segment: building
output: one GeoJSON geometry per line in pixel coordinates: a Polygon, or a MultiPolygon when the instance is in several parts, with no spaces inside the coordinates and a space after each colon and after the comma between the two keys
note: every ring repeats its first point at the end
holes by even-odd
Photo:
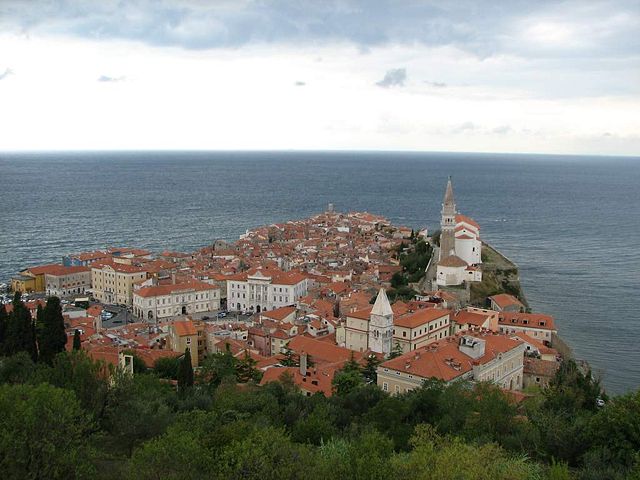
{"type": "Polygon", "coordinates": [[[131,307],[133,299],[134,284],[142,281],[147,278],[147,273],[144,268],[128,264],[111,261],[92,264],[91,269],[91,279],[93,295],[99,302],[107,304],[123,304],[131,307]]]}
{"type": "Polygon", "coordinates": [[[525,307],[523,303],[515,297],[509,294],[504,293],[487,297],[490,301],[491,305],[491,309],[499,312],[503,311],[510,312],[525,312],[525,307]]]}
{"type": "Polygon", "coordinates": [[[435,283],[439,286],[451,286],[460,285],[465,282],[477,282],[482,280],[482,272],[480,268],[482,243],[479,236],[480,225],[472,219],[457,212],[451,179],[449,176],[442,205],[440,244],[435,283]]]}
{"type": "Polygon", "coordinates": [[[386,355],[398,344],[404,352],[416,349],[431,342],[445,338],[450,335],[450,311],[445,309],[426,308],[407,312],[406,308],[400,311],[397,304],[391,307],[385,292],[381,288],[373,307],[346,314],[346,319],[341,331],[336,331],[336,341],[351,350],[362,352],[368,350],[386,355]],[[402,314],[395,315],[394,308],[402,314]]]}
{"type": "Polygon", "coordinates": [[[220,288],[216,285],[194,280],[183,283],[143,286],[139,288],[134,288],[133,295],[133,312],[139,318],[150,321],[167,320],[175,316],[217,311],[220,307],[220,288]]]}
{"type": "Polygon", "coordinates": [[[557,361],[540,359],[531,357],[526,357],[524,360],[524,380],[523,387],[526,388],[534,386],[536,387],[543,388],[549,385],[549,383],[554,377],[561,364],[557,361]]]}
{"type": "Polygon", "coordinates": [[[450,311],[445,309],[425,308],[399,317],[394,320],[394,337],[393,344],[401,347],[403,352],[408,352],[413,351],[437,341],[445,339],[450,335],[450,311]]]}
{"type": "Polygon", "coordinates": [[[499,313],[499,323],[500,331],[504,333],[524,333],[535,339],[543,342],[546,346],[550,346],[553,334],[558,334],[555,326],[553,317],[549,315],[533,313],[522,313],[506,312],[504,311],[499,313]]]}
{"type": "Polygon", "coordinates": [[[40,266],[28,268],[21,271],[11,279],[11,285],[12,291],[24,293],[29,292],[45,292],[46,288],[45,273],[56,271],[62,265],[56,264],[49,264],[40,266]]]}
{"type": "Polygon", "coordinates": [[[308,277],[299,272],[292,271],[287,272],[274,268],[259,268],[238,275],[230,276],[227,280],[227,302],[229,310],[259,312],[271,310],[286,306],[294,305],[300,297],[307,295],[308,287],[308,277]]]}
{"type": "Polygon", "coordinates": [[[193,367],[197,367],[201,358],[204,354],[206,342],[205,341],[204,328],[200,329],[196,329],[196,324],[190,319],[174,321],[169,327],[169,348],[175,352],[184,354],[187,348],[189,348],[193,367]]]}
{"type": "Polygon", "coordinates": [[[64,256],[62,258],[62,262],[64,266],[89,266],[94,263],[98,262],[107,261],[112,258],[112,254],[102,251],[94,251],[92,252],[86,252],[64,256]]]}
{"type": "Polygon", "coordinates": [[[91,272],[90,268],[83,266],[58,266],[58,268],[48,270],[45,274],[45,290],[47,295],[61,297],[78,294],[82,294],[91,287],[91,272]]]}
{"type": "Polygon", "coordinates": [[[370,319],[368,327],[368,337],[369,349],[374,352],[384,354],[385,356],[390,354],[392,348],[394,325],[394,314],[386,294],[385,290],[381,287],[375,302],[370,314],[370,319]]]}
{"type": "Polygon", "coordinates": [[[495,332],[499,331],[499,314],[495,311],[473,307],[467,307],[466,309],[456,311],[452,317],[452,334],[456,334],[463,331],[472,330],[490,330],[495,332]]]}
{"type": "Polygon", "coordinates": [[[503,334],[497,334],[490,332],[463,334],[430,344],[383,363],[377,369],[377,384],[385,391],[394,394],[404,393],[420,387],[425,380],[433,378],[442,380],[448,383],[458,380],[489,381],[509,390],[522,390],[523,381],[524,343],[503,334]]]}

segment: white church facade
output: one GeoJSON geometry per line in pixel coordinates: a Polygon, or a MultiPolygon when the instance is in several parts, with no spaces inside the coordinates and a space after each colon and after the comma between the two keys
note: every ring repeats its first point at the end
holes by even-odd
{"type": "Polygon", "coordinates": [[[472,219],[457,212],[451,180],[449,177],[442,206],[440,248],[436,276],[436,286],[451,286],[460,285],[465,282],[477,282],[482,280],[481,259],[481,253],[482,243],[480,237],[480,225],[472,219]]]}

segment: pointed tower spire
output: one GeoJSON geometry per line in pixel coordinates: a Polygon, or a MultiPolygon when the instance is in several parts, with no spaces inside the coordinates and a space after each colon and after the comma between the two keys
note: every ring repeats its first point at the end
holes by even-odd
{"type": "Polygon", "coordinates": [[[449,175],[447,184],[444,198],[443,203],[443,210],[448,207],[452,209],[455,213],[455,203],[452,184],[451,177],[449,175]]]}
{"type": "Polygon", "coordinates": [[[379,292],[371,312],[372,315],[377,315],[382,316],[393,315],[392,309],[384,288],[380,288],[379,292]]]}

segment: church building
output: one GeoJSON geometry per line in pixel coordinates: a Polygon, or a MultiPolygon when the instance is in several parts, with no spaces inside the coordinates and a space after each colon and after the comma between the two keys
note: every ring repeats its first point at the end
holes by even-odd
{"type": "Polygon", "coordinates": [[[457,212],[451,179],[449,176],[442,206],[440,246],[436,277],[436,285],[441,286],[451,286],[460,285],[464,282],[482,281],[482,272],[480,268],[482,243],[480,237],[480,226],[472,219],[457,212]]]}

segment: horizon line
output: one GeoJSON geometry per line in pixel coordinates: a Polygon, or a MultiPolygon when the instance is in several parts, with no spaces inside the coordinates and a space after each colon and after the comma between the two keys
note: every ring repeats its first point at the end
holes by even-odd
{"type": "Polygon", "coordinates": [[[419,150],[409,149],[405,150],[387,149],[300,149],[296,148],[290,149],[208,149],[193,148],[173,149],[144,149],[140,148],[122,149],[114,149],[14,149],[0,150],[0,155],[7,154],[70,154],[93,153],[220,153],[323,153],[331,154],[352,153],[383,154],[435,154],[458,155],[490,155],[507,156],[511,155],[528,156],[573,157],[607,157],[640,159],[640,154],[579,153],[502,152],[490,151],[468,151],[446,150],[419,150]]]}

